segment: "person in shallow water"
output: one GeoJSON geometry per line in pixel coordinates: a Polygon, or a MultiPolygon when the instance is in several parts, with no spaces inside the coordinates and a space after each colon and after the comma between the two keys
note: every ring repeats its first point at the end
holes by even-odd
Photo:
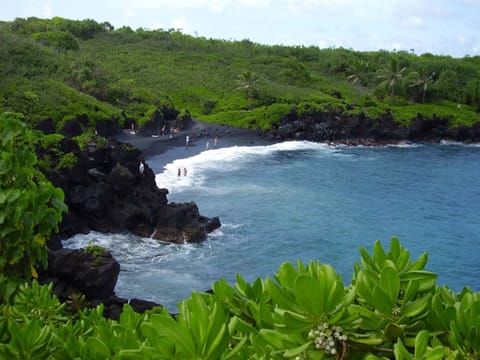
{"type": "Polygon", "coordinates": [[[180,176],[181,176],[181,168],[178,168],[177,175],[180,176]]]}
{"type": "Polygon", "coordinates": [[[184,168],[184,176],[187,176],[187,168],[184,168]]]}

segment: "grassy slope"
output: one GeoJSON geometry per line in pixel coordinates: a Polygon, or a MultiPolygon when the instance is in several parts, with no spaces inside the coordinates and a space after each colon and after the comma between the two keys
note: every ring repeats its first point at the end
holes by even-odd
{"type": "Polygon", "coordinates": [[[305,103],[319,110],[340,107],[354,113],[363,112],[374,118],[390,108],[397,122],[408,123],[418,112],[427,117],[436,115],[450,118],[452,126],[462,124],[469,125],[479,120],[475,107],[437,98],[427,105],[404,100],[409,98],[407,83],[403,84],[403,93],[393,99],[385,96],[385,90],[381,90],[375,71],[395,55],[410,71],[425,66],[440,72],[447,67],[479,80],[480,65],[476,59],[454,59],[447,57],[424,56],[420,57],[406,53],[396,54],[384,52],[362,53],[341,49],[325,49],[258,45],[249,41],[233,42],[193,37],[176,32],[156,31],[152,32],[140,31],[134,32],[108,31],[86,41],[79,41],[80,50],[63,54],[34,42],[30,36],[14,34],[1,35],[0,62],[4,63],[4,80],[0,85],[0,111],[15,111],[25,113],[28,118],[35,120],[51,117],[58,125],[77,115],[86,114],[94,121],[124,114],[141,122],[147,120],[154,108],[172,102],[177,109],[188,109],[193,116],[212,122],[219,122],[236,126],[267,129],[278,122],[281,116],[288,113],[293,106],[301,108],[305,103]],[[351,85],[346,79],[345,71],[351,63],[360,59],[368,61],[371,67],[369,83],[364,86],[351,85]],[[233,91],[238,85],[236,79],[247,69],[260,78],[255,85],[257,97],[248,99],[242,91],[233,91]],[[93,79],[84,79],[80,85],[77,78],[82,66],[92,72],[93,79]]]}

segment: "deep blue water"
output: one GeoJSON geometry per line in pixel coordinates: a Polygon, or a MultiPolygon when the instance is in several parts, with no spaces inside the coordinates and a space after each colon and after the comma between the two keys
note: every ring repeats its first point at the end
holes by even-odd
{"type": "Polygon", "coordinates": [[[210,235],[206,241],[196,244],[168,244],[127,234],[109,235],[94,233],[76,236],[65,243],[67,247],[86,246],[92,239],[111,250],[122,266],[116,290],[117,295],[128,298],[136,297],[158,301],[174,312],[178,301],[189,296],[192,290],[207,290],[215,280],[223,277],[232,284],[238,272],[249,281],[274,274],[282,262],[315,259],[333,265],[346,283],[350,283],[354,262],[360,260],[359,249],[362,245],[371,252],[374,241],[378,239],[388,248],[392,236],[397,236],[415,259],[425,250],[430,256],[426,269],[439,273],[438,285],[444,284],[456,291],[467,285],[480,292],[480,147],[455,144],[372,147],[337,147],[305,142],[288,142],[267,146],[234,147],[209,150],[193,157],[174,161],[163,168],[165,157],[161,155],[148,159],[148,165],[158,172],[157,185],[170,189],[169,202],[195,201],[203,215],[220,217],[223,226],[210,235]],[[188,167],[188,176],[177,177],[177,167],[188,167]]]}

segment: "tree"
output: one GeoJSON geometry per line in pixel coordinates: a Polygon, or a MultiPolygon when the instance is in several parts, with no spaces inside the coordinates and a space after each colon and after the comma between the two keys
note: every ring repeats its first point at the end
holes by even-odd
{"type": "Polygon", "coordinates": [[[33,38],[38,41],[45,45],[54,47],[56,51],[65,53],[69,50],[79,50],[79,44],[77,40],[74,36],[67,32],[63,31],[48,31],[50,32],[37,33],[33,35],[33,38]]]}
{"type": "MultiPolygon", "coordinates": [[[[53,186],[35,166],[37,161],[32,145],[38,140],[38,135],[30,130],[20,120],[22,115],[10,113],[2,113],[0,117],[0,261],[0,283],[5,281],[9,282],[36,277],[38,266],[47,267],[47,252],[46,241],[52,232],[56,230],[62,214],[67,208],[63,201],[64,195],[62,190],[53,186]]],[[[5,286],[0,286],[4,288],[0,292],[0,298],[5,296],[5,286]]]]}
{"type": "Polygon", "coordinates": [[[440,73],[439,77],[435,84],[434,88],[439,97],[443,99],[455,102],[459,102],[461,98],[460,82],[457,73],[451,69],[446,69],[440,73]]]}
{"type": "Polygon", "coordinates": [[[425,70],[420,72],[415,71],[410,74],[413,76],[413,82],[408,86],[411,87],[417,87],[421,93],[422,95],[422,103],[426,102],[425,101],[425,95],[430,85],[433,84],[434,80],[435,72],[429,73],[425,70]]]}
{"type": "Polygon", "coordinates": [[[239,86],[234,89],[234,91],[244,91],[247,98],[254,98],[257,96],[257,92],[255,88],[255,84],[259,81],[259,77],[249,70],[245,70],[237,77],[236,82],[239,86]]]}
{"type": "Polygon", "coordinates": [[[393,98],[395,95],[395,88],[401,81],[403,77],[403,73],[404,73],[407,67],[399,67],[398,59],[392,58],[391,61],[390,66],[386,66],[379,70],[378,78],[382,81],[380,86],[387,86],[390,92],[390,94],[393,98]]]}
{"type": "Polygon", "coordinates": [[[368,69],[369,63],[362,60],[357,60],[352,64],[348,67],[346,71],[347,79],[349,81],[354,85],[358,84],[360,85],[364,85],[366,81],[365,76],[366,78],[366,73],[368,69]]]}

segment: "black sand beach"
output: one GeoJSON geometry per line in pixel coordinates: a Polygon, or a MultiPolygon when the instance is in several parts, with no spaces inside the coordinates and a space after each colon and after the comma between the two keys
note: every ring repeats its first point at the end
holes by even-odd
{"type": "Polygon", "coordinates": [[[219,124],[214,124],[203,122],[197,119],[193,119],[191,126],[187,129],[170,134],[155,136],[141,136],[127,132],[119,133],[113,137],[119,141],[133,145],[141,151],[147,163],[149,158],[162,154],[162,167],[176,159],[193,156],[208,149],[229,147],[234,146],[245,146],[266,145],[274,143],[274,141],[266,139],[263,134],[256,131],[246,129],[231,127],[219,124]],[[186,136],[190,137],[188,147],[186,145],[186,136]],[[217,140],[215,145],[215,137],[217,140]]]}

